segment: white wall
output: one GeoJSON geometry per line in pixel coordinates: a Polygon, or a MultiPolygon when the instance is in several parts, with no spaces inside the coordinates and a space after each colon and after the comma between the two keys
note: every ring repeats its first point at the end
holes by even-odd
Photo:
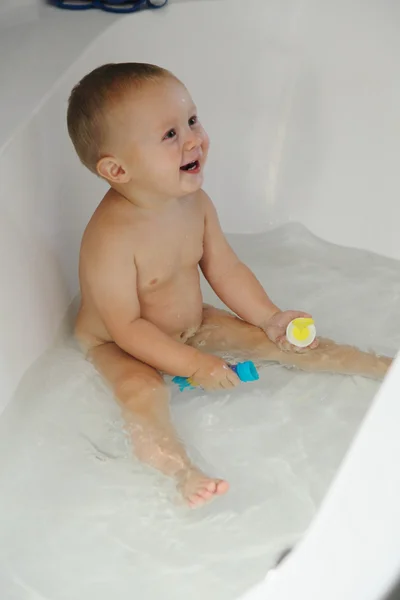
{"type": "Polygon", "coordinates": [[[43,3],[43,0],[2,0],[0,11],[9,11],[13,9],[30,7],[35,6],[39,6],[40,3],[43,3]]]}
{"type": "Polygon", "coordinates": [[[2,28],[11,26],[36,16],[38,12],[39,7],[43,0],[2,0],[0,6],[0,33],[2,28]]]}
{"type": "Polygon", "coordinates": [[[40,2],[40,4],[3,11],[0,21],[0,80],[1,84],[0,101],[0,154],[6,144],[12,140],[18,130],[26,125],[34,112],[51,96],[54,87],[67,70],[84,52],[87,47],[106,29],[119,19],[119,16],[99,11],[72,11],[62,10],[40,2]]]}
{"type": "Polygon", "coordinates": [[[79,244],[84,226],[103,191],[105,185],[82,170],[73,153],[65,129],[66,88],[55,96],[31,120],[28,126],[20,130],[1,157],[0,164],[0,197],[2,202],[0,224],[0,271],[6,284],[0,296],[0,313],[2,317],[1,338],[5,375],[2,381],[2,394],[0,402],[6,403],[24,371],[50,344],[69,304],[78,291],[77,268],[79,244]]]}
{"type": "Polygon", "coordinates": [[[400,153],[400,131],[398,113],[400,102],[400,81],[397,75],[399,50],[400,4],[396,2],[361,0],[311,0],[303,3],[296,25],[297,62],[287,100],[287,121],[282,122],[282,152],[276,162],[279,181],[277,190],[275,215],[279,219],[301,221],[321,237],[333,242],[367,249],[400,259],[400,238],[398,232],[400,182],[398,164],[400,153]]]}

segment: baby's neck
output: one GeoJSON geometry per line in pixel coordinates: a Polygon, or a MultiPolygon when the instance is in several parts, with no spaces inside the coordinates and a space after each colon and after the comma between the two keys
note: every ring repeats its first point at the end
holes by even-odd
{"type": "Polygon", "coordinates": [[[168,207],[174,206],[177,202],[179,198],[152,193],[151,191],[134,189],[128,184],[116,184],[111,186],[118,194],[130,202],[134,206],[140,209],[150,211],[154,211],[156,212],[164,210],[168,207]]]}

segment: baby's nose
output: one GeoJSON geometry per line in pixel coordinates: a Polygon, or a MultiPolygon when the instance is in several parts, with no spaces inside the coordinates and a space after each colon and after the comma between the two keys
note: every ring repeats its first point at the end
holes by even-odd
{"type": "Polygon", "coordinates": [[[202,142],[202,138],[195,132],[190,131],[187,135],[187,137],[185,141],[185,149],[187,150],[191,150],[195,148],[200,146],[202,142]]]}

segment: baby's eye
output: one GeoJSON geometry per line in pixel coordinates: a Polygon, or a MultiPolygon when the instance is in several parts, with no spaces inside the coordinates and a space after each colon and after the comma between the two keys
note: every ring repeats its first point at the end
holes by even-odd
{"type": "Polygon", "coordinates": [[[195,115],[191,117],[188,122],[189,124],[189,126],[193,126],[198,123],[198,117],[195,115]]]}
{"type": "Polygon", "coordinates": [[[171,129],[164,135],[163,140],[169,139],[173,139],[176,135],[176,131],[175,129],[171,129]]]}

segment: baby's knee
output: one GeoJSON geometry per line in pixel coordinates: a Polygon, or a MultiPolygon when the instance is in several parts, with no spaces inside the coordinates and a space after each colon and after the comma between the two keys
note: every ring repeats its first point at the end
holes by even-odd
{"type": "Polygon", "coordinates": [[[163,379],[158,373],[151,374],[143,373],[129,373],[121,376],[115,383],[115,387],[114,391],[118,399],[125,404],[147,402],[154,398],[159,398],[167,395],[167,389],[163,379]]]}

